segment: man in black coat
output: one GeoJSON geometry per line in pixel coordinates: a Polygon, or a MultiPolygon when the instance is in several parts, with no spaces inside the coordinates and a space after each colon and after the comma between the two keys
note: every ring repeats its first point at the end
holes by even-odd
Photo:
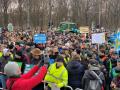
{"type": "Polygon", "coordinates": [[[84,70],[85,72],[84,66],[81,64],[80,59],[81,58],[77,58],[75,59],[74,59],[68,63],[67,67],[68,73],[68,85],[72,87],[73,89],[80,88],[81,90],[82,87],[82,83],[81,85],[83,74],[84,76],[84,70]]]}

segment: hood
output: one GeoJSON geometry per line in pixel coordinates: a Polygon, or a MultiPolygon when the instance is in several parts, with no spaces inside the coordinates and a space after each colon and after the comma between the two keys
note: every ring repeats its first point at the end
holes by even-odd
{"type": "MultiPolygon", "coordinates": [[[[91,80],[96,80],[97,79],[96,75],[92,72],[93,70],[87,70],[85,74],[85,77],[91,80]]],[[[98,76],[100,73],[100,71],[99,70],[95,70],[94,71],[98,76]]]]}
{"type": "Polygon", "coordinates": [[[80,61],[75,60],[70,62],[69,63],[67,67],[70,72],[77,72],[81,70],[84,70],[83,66],[80,62],[80,61]]]}

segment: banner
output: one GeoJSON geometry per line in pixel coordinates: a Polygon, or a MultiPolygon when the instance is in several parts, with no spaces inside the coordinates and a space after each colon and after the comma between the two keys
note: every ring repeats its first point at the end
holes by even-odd
{"type": "Polygon", "coordinates": [[[13,25],[12,23],[9,23],[7,28],[8,28],[9,33],[10,32],[13,32],[13,28],[14,30],[13,25]]]}
{"type": "Polygon", "coordinates": [[[115,41],[115,45],[114,48],[115,46],[115,51],[118,51],[116,52],[120,51],[120,33],[119,31],[116,35],[115,41]]]}
{"type": "Polygon", "coordinates": [[[116,38],[117,38],[117,34],[112,34],[109,38],[110,41],[115,42],[116,38]]]}
{"type": "MultiPolygon", "coordinates": [[[[24,74],[28,73],[34,66],[33,64],[25,64],[25,67],[24,74]]],[[[36,72],[35,75],[38,75],[38,72],[36,72]]]]}
{"type": "Polygon", "coordinates": [[[92,43],[94,44],[95,43],[100,44],[105,43],[105,33],[95,33],[97,34],[92,34],[92,43]]]}
{"type": "Polygon", "coordinates": [[[36,34],[36,36],[35,34],[33,38],[34,42],[34,43],[39,44],[45,44],[47,40],[47,38],[45,34],[36,34]]]}
{"type": "Polygon", "coordinates": [[[89,33],[89,27],[87,26],[83,27],[78,28],[80,29],[80,33],[85,33],[83,34],[88,33],[89,33]]]}

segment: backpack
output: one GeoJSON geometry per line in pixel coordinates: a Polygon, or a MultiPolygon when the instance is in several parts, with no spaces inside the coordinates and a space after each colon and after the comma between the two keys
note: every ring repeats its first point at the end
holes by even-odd
{"type": "Polygon", "coordinates": [[[89,81],[88,90],[101,90],[102,89],[102,85],[103,83],[99,76],[101,75],[101,72],[98,76],[93,70],[92,73],[98,78],[95,80],[91,80],[89,81]]]}

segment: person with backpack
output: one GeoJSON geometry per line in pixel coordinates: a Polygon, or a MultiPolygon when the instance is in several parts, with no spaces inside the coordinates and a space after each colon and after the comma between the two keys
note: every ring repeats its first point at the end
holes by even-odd
{"type": "Polygon", "coordinates": [[[62,56],[58,56],[55,63],[51,65],[50,66],[48,69],[47,75],[46,76],[44,80],[44,81],[48,83],[48,90],[54,90],[52,89],[53,87],[52,88],[53,84],[55,88],[60,88],[60,90],[64,90],[64,87],[67,86],[68,82],[68,73],[63,63],[64,62],[64,58],[62,56]]]}
{"type": "Polygon", "coordinates": [[[100,70],[99,64],[98,61],[97,61],[93,59],[91,61],[90,59],[89,65],[89,69],[85,71],[85,73],[83,77],[82,82],[83,90],[102,90],[103,88],[103,87],[105,80],[104,75],[100,70]]]}
{"type": "Polygon", "coordinates": [[[5,65],[4,69],[4,73],[8,76],[7,84],[6,82],[7,86],[7,89],[10,90],[31,90],[40,83],[41,83],[47,72],[47,66],[45,63],[40,69],[41,64],[40,66],[41,63],[39,61],[38,65],[35,65],[27,74],[21,75],[21,71],[17,63],[15,62],[9,62],[5,65]],[[39,71],[39,72],[36,76],[35,73],[37,72],[39,71]]]}

